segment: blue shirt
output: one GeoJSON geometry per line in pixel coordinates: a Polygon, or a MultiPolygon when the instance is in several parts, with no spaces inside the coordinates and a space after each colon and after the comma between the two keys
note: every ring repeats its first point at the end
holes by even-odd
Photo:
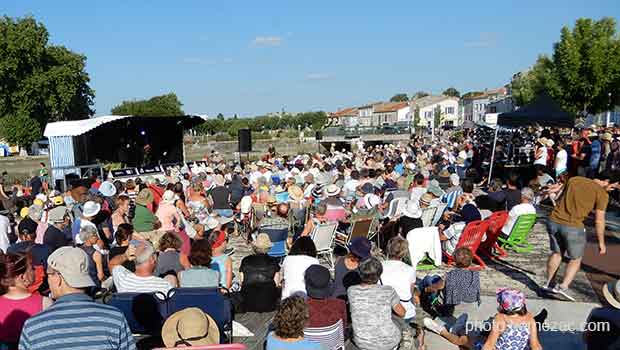
{"type": "Polygon", "coordinates": [[[136,346],[132,333],[124,316],[119,310],[111,306],[96,303],[88,296],[82,293],[73,293],[61,297],[47,309],[27,320],[23,328],[19,344],[19,349],[65,350],[69,349],[109,350],[107,349],[135,350],[136,346]]]}
{"type": "Polygon", "coordinates": [[[321,344],[304,339],[298,341],[292,342],[288,342],[282,341],[276,338],[273,332],[270,332],[267,338],[266,350],[325,350],[321,344]]]}

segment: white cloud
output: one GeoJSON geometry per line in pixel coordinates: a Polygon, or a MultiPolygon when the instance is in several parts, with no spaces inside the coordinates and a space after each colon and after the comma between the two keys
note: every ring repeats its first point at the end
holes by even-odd
{"type": "Polygon", "coordinates": [[[279,46],[282,44],[283,40],[281,37],[277,36],[257,36],[252,42],[252,46],[261,47],[268,47],[279,46]]]}
{"type": "Polygon", "coordinates": [[[482,32],[476,40],[465,41],[465,47],[474,48],[494,48],[497,44],[497,37],[498,37],[497,33],[489,32],[482,32]]]}
{"type": "Polygon", "coordinates": [[[306,80],[326,80],[330,78],[330,77],[328,74],[324,73],[311,73],[306,75],[306,80]]]}

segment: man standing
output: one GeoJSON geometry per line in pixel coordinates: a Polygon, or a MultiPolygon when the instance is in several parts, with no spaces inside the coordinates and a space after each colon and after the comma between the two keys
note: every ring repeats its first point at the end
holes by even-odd
{"type": "Polygon", "coordinates": [[[547,230],[549,234],[551,254],[548,259],[547,266],[547,282],[543,289],[561,295],[570,300],[575,301],[573,297],[568,294],[568,288],[579,270],[587,239],[583,221],[593,209],[595,213],[595,226],[599,247],[599,254],[603,255],[607,252],[604,239],[605,223],[605,213],[609,198],[607,190],[617,187],[617,180],[610,181],[610,176],[609,172],[602,172],[594,180],[579,176],[569,179],[563,196],[549,217],[547,230]],[[565,253],[569,259],[563,281],[552,289],[551,285],[565,253]]]}
{"type": "Polygon", "coordinates": [[[52,306],[27,320],[23,328],[19,344],[19,349],[44,349],[48,350],[63,349],[136,349],[135,341],[124,315],[117,309],[111,306],[96,303],[83,292],[94,284],[88,273],[88,258],[85,252],[78,248],[68,247],[61,247],[49,256],[47,272],[49,285],[52,295],[56,300],[52,306]],[[78,329],[87,324],[87,335],[78,329]]]}

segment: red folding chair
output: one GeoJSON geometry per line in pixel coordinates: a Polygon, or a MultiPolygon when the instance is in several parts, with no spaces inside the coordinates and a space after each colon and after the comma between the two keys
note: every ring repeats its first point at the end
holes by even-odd
{"type": "MultiPolygon", "coordinates": [[[[481,241],[488,228],[488,223],[485,219],[484,221],[478,220],[469,223],[465,228],[459,239],[455,250],[459,248],[465,247],[470,249],[473,255],[473,259],[479,264],[479,267],[470,268],[473,270],[480,270],[486,268],[486,265],[482,259],[476,253],[481,243],[481,241]]],[[[443,254],[446,258],[449,265],[455,264],[453,256],[443,251],[443,254]]]]}
{"type": "Polygon", "coordinates": [[[481,242],[479,249],[480,254],[490,258],[501,257],[506,257],[507,255],[506,251],[502,248],[501,248],[497,242],[497,239],[501,233],[501,229],[505,224],[508,218],[508,211],[498,211],[500,212],[495,212],[489,217],[484,221],[488,221],[488,228],[486,234],[486,239],[481,242]]]}

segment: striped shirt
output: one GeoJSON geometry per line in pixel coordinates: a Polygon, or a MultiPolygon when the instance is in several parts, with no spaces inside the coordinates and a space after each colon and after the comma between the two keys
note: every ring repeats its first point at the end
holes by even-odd
{"type": "Polygon", "coordinates": [[[447,208],[449,209],[453,209],[455,208],[458,197],[463,193],[462,190],[456,190],[452,191],[441,196],[440,199],[443,203],[447,203],[447,208]]]}
{"type": "Polygon", "coordinates": [[[128,270],[123,265],[119,265],[114,267],[112,272],[114,284],[119,293],[131,292],[136,293],[144,293],[161,292],[167,295],[168,291],[174,287],[166,280],[162,278],[154,276],[144,277],[138,276],[134,273],[128,270]]]}
{"type": "Polygon", "coordinates": [[[24,326],[19,343],[19,349],[44,349],[48,350],[61,349],[87,349],[91,350],[104,349],[136,349],[135,341],[125,318],[119,310],[111,306],[96,303],[88,296],[82,293],[75,293],[60,297],[54,304],[47,309],[27,320],[24,326]]]}

